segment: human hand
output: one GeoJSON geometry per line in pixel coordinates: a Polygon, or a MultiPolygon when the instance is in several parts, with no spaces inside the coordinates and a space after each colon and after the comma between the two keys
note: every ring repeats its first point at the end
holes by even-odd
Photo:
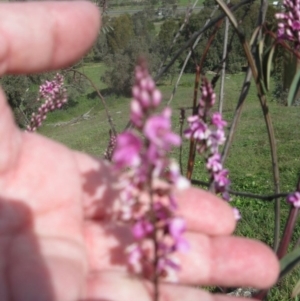
{"type": "MultiPolygon", "coordinates": [[[[31,301],[72,301],[76,300],[87,301],[130,301],[134,300],[151,301],[152,283],[128,275],[125,266],[124,248],[131,238],[128,229],[111,223],[106,211],[117,193],[112,186],[114,179],[107,164],[86,155],[72,151],[59,144],[35,134],[22,132],[16,126],[2,91],[0,97],[0,231],[1,235],[0,250],[1,271],[0,300],[31,301]]],[[[232,299],[225,296],[213,296],[195,287],[201,285],[242,286],[268,287],[274,283],[278,274],[278,262],[270,249],[258,242],[230,236],[235,226],[232,210],[227,204],[209,193],[194,188],[177,194],[181,214],[186,218],[188,231],[186,235],[192,248],[188,254],[180,254],[182,267],[178,285],[163,283],[160,288],[162,300],[212,300],[219,301],[232,299]]],[[[37,2],[33,3],[4,3],[0,5],[0,73],[28,73],[45,71],[65,67],[80,58],[92,44],[98,31],[100,17],[96,8],[86,2],[37,2]]]]}

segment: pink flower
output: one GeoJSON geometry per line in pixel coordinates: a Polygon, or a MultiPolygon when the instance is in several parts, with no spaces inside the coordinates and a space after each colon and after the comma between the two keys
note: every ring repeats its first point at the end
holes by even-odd
{"type": "Polygon", "coordinates": [[[173,185],[177,188],[184,188],[188,186],[188,181],[181,176],[178,165],[167,156],[173,146],[180,146],[181,138],[171,130],[171,111],[168,107],[159,114],[155,113],[161,101],[161,94],[156,88],[155,83],[149,75],[144,60],[136,67],[135,75],[136,81],[132,91],[133,97],[131,105],[131,120],[136,128],[120,135],[117,139],[116,147],[113,154],[113,159],[116,169],[121,170],[125,168],[127,173],[123,176],[123,186],[126,192],[121,195],[114,206],[117,219],[124,222],[130,223],[133,236],[138,242],[128,249],[129,258],[128,263],[131,270],[144,276],[153,278],[155,272],[167,277],[172,274],[172,269],[179,269],[179,264],[174,261],[173,255],[175,251],[188,249],[188,245],[183,236],[185,228],[183,220],[176,217],[177,201],[172,194],[171,188],[159,189],[154,188],[157,179],[173,185]],[[152,264],[156,262],[156,267],[152,264]]]}
{"type": "Polygon", "coordinates": [[[222,192],[223,188],[225,189],[230,183],[230,180],[228,178],[228,170],[224,169],[218,172],[213,175],[216,186],[219,191],[222,192]]]}
{"type": "Polygon", "coordinates": [[[146,121],[144,129],[145,136],[148,138],[151,143],[165,151],[169,151],[172,146],[180,146],[181,140],[179,136],[171,131],[171,122],[170,118],[171,110],[168,108],[166,108],[161,115],[155,115],[151,117],[146,121]]]}
{"type": "Polygon", "coordinates": [[[285,39],[289,41],[293,41],[296,48],[297,50],[300,46],[300,37],[299,33],[300,27],[300,0],[284,0],[283,2],[284,8],[285,6],[286,12],[284,13],[279,13],[275,14],[275,18],[276,18],[282,21],[278,24],[278,28],[277,35],[279,39],[285,39]]]}
{"type": "Polygon", "coordinates": [[[223,130],[218,129],[214,131],[209,132],[211,133],[210,134],[207,139],[207,145],[210,149],[212,154],[218,151],[218,147],[224,143],[226,139],[225,134],[223,130]]]}
{"type": "Polygon", "coordinates": [[[201,93],[202,91],[201,97],[199,101],[199,116],[205,116],[207,111],[215,104],[216,95],[215,94],[213,88],[210,83],[206,78],[203,78],[202,84],[201,87],[201,93]]]}
{"type": "Polygon", "coordinates": [[[46,81],[45,84],[41,85],[40,88],[40,93],[44,96],[48,94],[52,94],[52,95],[58,92],[59,90],[59,85],[55,82],[54,81],[52,82],[46,81]]]}
{"type": "Polygon", "coordinates": [[[201,120],[200,121],[199,116],[193,115],[195,116],[189,116],[187,120],[189,124],[189,128],[186,130],[184,132],[185,137],[189,139],[193,138],[197,140],[205,140],[209,136],[210,132],[207,125],[201,120]]]}
{"type": "Polygon", "coordinates": [[[133,100],[131,103],[131,120],[134,125],[139,128],[143,125],[143,118],[146,118],[146,114],[147,110],[157,108],[161,102],[162,98],[161,92],[157,89],[154,81],[149,74],[145,61],[141,61],[137,67],[136,65],[135,76],[135,83],[132,89],[133,100]]]}
{"type": "Polygon", "coordinates": [[[153,232],[154,228],[154,227],[149,221],[145,220],[140,220],[136,222],[132,228],[132,232],[135,238],[137,239],[141,239],[148,235],[149,234],[153,232]]]}
{"type": "Polygon", "coordinates": [[[195,139],[196,143],[196,148],[199,154],[206,156],[206,167],[210,174],[211,181],[213,182],[216,193],[222,194],[223,199],[229,202],[230,198],[228,191],[230,182],[228,178],[228,171],[222,167],[221,156],[219,153],[219,147],[226,141],[224,129],[227,123],[223,119],[221,114],[217,112],[211,113],[210,111],[214,104],[216,96],[211,85],[208,80],[204,77],[201,87],[202,94],[199,103],[198,115],[193,115],[188,118],[189,128],[184,133],[186,138],[195,139]]]}
{"type": "Polygon", "coordinates": [[[140,273],[142,270],[142,262],[141,264],[143,254],[141,249],[137,244],[133,244],[127,249],[128,257],[128,262],[131,269],[136,273],[140,273]]]}
{"type": "Polygon", "coordinates": [[[212,118],[212,124],[216,126],[218,129],[222,130],[227,124],[227,122],[222,119],[222,115],[218,112],[217,112],[213,114],[211,120],[212,118]]]}
{"type": "Polygon", "coordinates": [[[64,87],[64,80],[63,75],[57,74],[52,81],[47,81],[40,86],[38,102],[42,97],[45,101],[39,108],[37,114],[33,113],[31,118],[30,123],[27,127],[27,130],[32,132],[42,125],[42,121],[46,119],[47,113],[54,110],[59,109],[67,102],[67,95],[66,90],[64,87]]]}
{"type": "Polygon", "coordinates": [[[116,167],[120,169],[126,167],[132,166],[136,166],[140,164],[141,160],[140,156],[140,152],[142,147],[142,143],[139,137],[130,132],[125,132],[117,136],[117,145],[113,155],[113,160],[116,165],[116,167]]]}
{"type": "Polygon", "coordinates": [[[238,209],[234,207],[233,210],[235,220],[237,220],[237,221],[241,219],[241,215],[238,209]]]}
{"type": "Polygon", "coordinates": [[[177,217],[178,218],[173,218],[169,223],[169,232],[172,237],[174,240],[174,247],[173,245],[174,250],[179,250],[177,251],[185,252],[189,250],[189,245],[185,239],[183,238],[183,234],[185,230],[186,226],[186,225],[185,221],[181,218],[177,217]]]}
{"type": "Polygon", "coordinates": [[[113,156],[114,151],[116,146],[116,142],[117,138],[115,134],[110,130],[109,133],[110,137],[109,142],[107,148],[104,153],[104,159],[111,161],[113,156]]]}
{"type": "Polygon", "coordinates": [[[141,105],[137,100],[133,99],[131,103],[131,107],[130,118],[133,124],[138,127],[141,127],[143,123],[144,113],[143,109],[141,105]]]}
{"type": "Polygon", "coordinates": [[[293,30],[297,31],[300,30],[300,20],[297,20],[293,22],[292,25],[293,30]]]}
{"type": "Polygon", "coordinates": [[[221,155],[218,153],[212,155],[208,158],[206,166],[208,170],[210,170],[215,173],[216,172],[220,171],[224,168],[223,167],[221,163],[221,155]]]}
{"type": "Polygon", "coordinates": [[[299,208],[300,208],[300,193],[299,191],[295,191],[297,192],[292,193],[287,196],[287,202],[292,204],[294,207],[299,208]]]}

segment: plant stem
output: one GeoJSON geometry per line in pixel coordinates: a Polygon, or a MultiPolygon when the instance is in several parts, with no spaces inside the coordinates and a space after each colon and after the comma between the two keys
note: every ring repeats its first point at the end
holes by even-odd
{"type": "MultiPolygon", "coordinates": [[[[223,110],[224,96],[224,84],[226,71],[226,67],[227,49],[228,37],[229,25],[229,21],[227,17],[225,19],[224,39],[223,46],[222,63],[221,76],[220,87],[219,102],[218,110],[221,115],[223,110]]],[[[227,0],[227,3],[230,3],[230,0],[227,0]]]]}
{"type": "Polygon", "coordinates": [[[283,235],[283,237],[279,247],[277,253],[278,258],[281,259],[287,253],[288,247],[290,243],[293,232],[298,215],[299,211],[299,208],[295,208],[292,204],[291,206],[288,218],[283,235]]]}
{"type": "MultiPolygon", "coordinates": [[[[193,137],[190,141],[189,156],[187,169],[187,173],[186,177],[190,180],[192,176],[194,164],[196,149],[195,139],[194,141],[193,137]]],[[[199,87],[200,77],[200,68],[199,64],[196,68],[195,82],[194,87],[193,107],[193,115],[196,114],[196,110],[197,96],[199,87]]]]}
{"type": "MultiPolygon", "coordinates": [[[[183,133],[183,129],[185,118],[185,110],[184,108],[180,108],[180,136],[182,139],[183,133]]],[[[182,159],[183,147],[181,142],[179,149],[179,162],[180,168],[180,172],[183,176],[183,168],[182,159]]]]}
{"type": "Polygon", "coordinates": [[[109,112],[108,108],[104,99],[102,95],[99,90],[91,79],[86,75],[82,72],[79,71],[75,69],[74,69],[67,70],[75,73],[75,72],[85,77],[90,83],[97,93],[98,96],[102,102],[103,105],[105,110],[108,121],[109,124],[113,134],[116,135],[117,133],[116,129],[115,128],[115,124],[114,126],[113,120],[109,112]]]}
{"type": "MultiPolygon", "coordinates": [[[[199,42],[202,36],[202,32],[197,38],[188,53],[185,60],[180,72],[177,80],[174,86],[172,93],[168,102],[167,105],[170,105],[171,101],[172,101],[175,94],[180,81],[183,74],[186,66],[191,56],[192,52],[195,48],[199,42]]],[[[204,27],[205,26],[207,25],[215,13],[218,9],[218,7],[215,7],[214,9],[205,23],[204,27]]]]}
{"type": "Polygon", "coordinates": [[[195,1],[192,7],[187,7],[187,9],[184,21],[178,31],[174,37],[172,42],[168,50],[165,54],[163,59],[158,69],[159,70],[158,73],[159,73],[165,63],[167,58],[171,52],[171,51],[177,40],[182,32],[184,28],[188,23],[190,17],[199,0],[195,0],[195,1]]]}

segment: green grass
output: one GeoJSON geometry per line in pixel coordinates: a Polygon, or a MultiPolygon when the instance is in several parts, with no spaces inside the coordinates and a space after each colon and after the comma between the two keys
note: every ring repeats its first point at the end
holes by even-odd
{"type": "MultiPolygon", "coordinates": [[[[272,174],[268,140],[261,108],[253,84],[245,104],[244,108],[226,166],[230,171],[230,177],[232,181],[232,189],[246,191],[261,194],[269,194],[272,190],[272,174]]],[[[50,114],[45,125],[40,129],[40,133],[65,144],[74,149],[98,156],[102,156],[108,141],[108,124],[103,106],[97,97],[89,98],[85,95],[79,98],[79,103],[75,108],[50,114]],[[76,124],[58,127],[50,126],[55,122],[69,120],[87,111],[92,108],[91,119],[76,124]]],[[[296,181],[300,171],[299,145],[300,141],[299,128],[300,107],[284,107],[273,102],[269,99],[269,107],[273,122],[278,148],[279,167],[281,174],[280,182],[282,191],[292,191],[295,187],[296,181]]],[[[243,217],[236,228],[236,235],[258,239],[271,246],[273,242],[273,232],[274,222],[273,203],[251,200],[241,197],[234,197],[232,204],[240,209],[243,217]]],[[[194,76],[189,74],[183,76],[181,83],[171,105],[173,112],[173,123],[175,132],[179,130],[179,107],[191,105],[192,101],[194,76]]],[[[244,75],[245,74],[228,75],[226,80],[224,114],[230,125],[233,113],[244,75]]],[[[128,120],[130,98],[107,95],[106,101],[117,128],[120,132],[128,120]]],[[[298,268],[292,274],[287,277],[271,291],[269,300],[276,301],[291,300],[290,295],[293,287],[300,276],[298,268]]],[[[85,66],[83,70],[96,84],[101,89],[105,88],[104,84],[100,82],[100,77],[104,70],[103,64],[85,66]]],[[[193,178],[207,181],[207,175],[203,167],[203,160],[197,158],[193,178]]],[[[173,87],[167,82],[159,87],[163,93],[165,104],[168,100],[173,87]]],[[[283,231],[284,223],[288,213],[288,207],[282,199],[282,215],[281,232],[283,231]]],[[[183,146],[185,155],[183,164],[184,168],[187,163],[188,142],[184,141],[183,146]]],[[[298,224],[293,239],[294,243],[300,236],[300,228],[298,224]]],[[[172,155],[178,158],[178,152],[174,151],[172,155]]],[[[93,90],[89,89],[87,94],[91,94],[93,90]]]]}

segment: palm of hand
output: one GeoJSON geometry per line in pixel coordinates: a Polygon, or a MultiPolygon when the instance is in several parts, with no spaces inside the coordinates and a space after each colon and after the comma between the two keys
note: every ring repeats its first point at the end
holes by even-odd
{"type": "MultiPolygon", "coordinates": [[[[1,247],[7,267],[4,277],[10,285],[11,290],[6,294],[14,300],[25,300],[23,296],[28,296],[26,300],[77,300],[85,295],[88,275],[97,267],[91,261],[95,252],[99,251],[94,248],[94,227],[97,222],[99,230],[101,222],[92,220],[101,212],[93,207],[96,187],[89,186],[84,183],[84,175],[80,168],[91,163],[100,167],[100,163],[82,155],[74,153],[67,149],[46,139],[28,133],[22,134],[16,129],[12,127],[14,133],[10,134],[20,142],[12,146],[16,149],[6,149],[10,154],[15,153],[15,159],[9,163],[14,167],[6,166],[1,178],[1,199],[5,200],[2,204],[0,229],[2,234],[6,233],[1,247]],[[84,160],[87,164],[82,164],[84,160]]],[[[102,239],[99,231],[97,231],[99,243],[102,239]]],[[[101,255],[101,251],[97,255],[101,255]]]]}

